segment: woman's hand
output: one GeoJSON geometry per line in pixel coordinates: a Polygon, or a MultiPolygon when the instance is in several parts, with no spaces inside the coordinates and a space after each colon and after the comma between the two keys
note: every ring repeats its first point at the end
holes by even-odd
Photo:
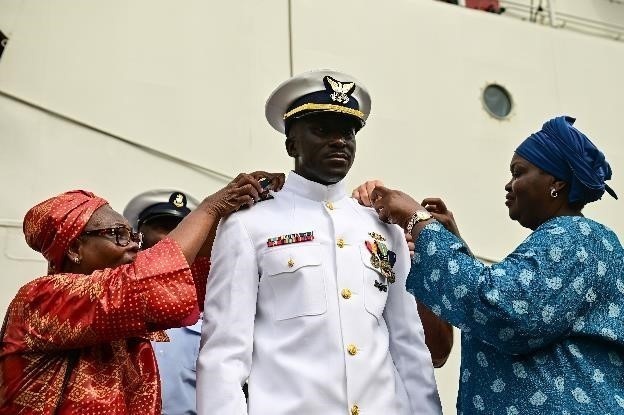
{"type": "Polygon", "coordinates": [[[361,205],[368,207],[372,207],[371,195],[374,188],[378,186],[384,186],[383,182],[377,179],[373,180],[367,181],[354,189],[352,193],[352,197],[356,199],[361,205]]]}
{"type": "MultiPolygon", "coordinates": [[[[379,180],[375,179],[376,180],[371,180],[364,183],[355,188],[352,193],[352,197],[356,199],[360,204],[368,207],[372,207],[371,195],[376,186],[384,186],[383,182],[379,180]]],[[[408,233],[404,233],[410,255],[410,257],[414,257],[415,246],[412,235],[408,233]]]]}
{"type": "Polygon", "coordinates": [[[452,213],[450,210],[448,210],[444,202],[439,198],[427,198],[422,201],[422,206],[433,215],[435,219],[439,221],[445,228],[458,237],[460,237],[460,234],[452,213]]]}
{"type": "Polygon", "coordinates": [[[269,185],[264,187],[265,192],[268,192],[268,190],[278,191],[281,190],[285,182],[285,175],[282,173],[270,173],[263,171],[256,171],[248,174],[258,181],[262,179],[268,179],[269,185]]]}
{"type": "Polygon", "coordinates": [[[269,173],[261,171],[257,171],[249,174],[241,173],[225,187],[206,198],[203,203],[208,213],[212,215],[216,218],[222,218],[245,206],[249,207],[253,205],[256,201],[260,200],[260,196],[268,192],[268,189],[263,189],[259,182],[260,179],[265,178],[270,180],[270,187],[274,190],[280,190],[284,184],[285,178],[284,174],[280,173],[269,173]]]}
{"type": "Polygon", "coordinates": [[[376,186],[372,192],[371,197],[371,201],[381,220],[385,222],[397,224],[405,230],[409,220],[417,210],[425,210],[422,206],[411,197],[403,192],[396,190],[389,189],[383,186],[376,186]]]}

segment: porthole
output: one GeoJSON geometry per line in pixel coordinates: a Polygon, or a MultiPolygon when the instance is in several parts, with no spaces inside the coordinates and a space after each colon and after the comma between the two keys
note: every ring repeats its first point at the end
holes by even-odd
{"type": "Polygon", "coordinates": [[[498,84],[488,84],[483,91],[482,98],[483,105],[486,111],[493,117],[499,119],[504,119],[508,117],[512,110],[513,104],[510,93],[502,86],[498,84]]]}

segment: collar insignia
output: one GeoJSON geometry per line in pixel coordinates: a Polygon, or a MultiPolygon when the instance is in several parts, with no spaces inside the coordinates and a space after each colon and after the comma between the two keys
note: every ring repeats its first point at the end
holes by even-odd
{"type": "Polygon", "coordinates": [[[272,238],[268,238],[267,243],[267,247],[272,247],[289,244],[305,242],[314,240],[313,230],[308,232],[296,233],[293,234],[277,236],[272,238]]]}
{"type": "Polygon", "coordinates": [[[345,104],[349,102],[351,95],[355,89],[355,82],[347,82],[343,83],[329,76],[325,76],[324,81],[326,88],[328,91],[333,91],[330,97],[332,100],[341,104],[345,104]]]}

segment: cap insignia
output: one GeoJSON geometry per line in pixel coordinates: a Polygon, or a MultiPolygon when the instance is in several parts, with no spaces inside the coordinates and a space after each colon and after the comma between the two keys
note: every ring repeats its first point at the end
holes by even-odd
{"type": "Polygon", "coordinates": [[[175,207],[180,208],[186,205],[185,204],[184,195],[181,193],[177,193],[173,195],[172,196],[170,201],[175,207]]]}
{"type": "Polygon", "coordinates": [[[330,97],[333,101],[343,104],[349,103],[350,97],[348,97],[352,94],[355,89],[355,82],[347,82],[343,83],[329,76],[324,76],[324,82],[327,89],[333,91],[330,97]]]}

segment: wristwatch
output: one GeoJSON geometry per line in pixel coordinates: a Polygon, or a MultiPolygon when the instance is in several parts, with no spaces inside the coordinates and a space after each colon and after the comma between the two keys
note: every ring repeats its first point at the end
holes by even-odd
{"type": "Polygon", "coordinates": [[[428,220],[433,218],[433,215],[429,212],[425,210],[417,210],[411,217],[408,222],[406,228],[407,233],[411,233],[412,230],[415,225],[420,222],[428,220]]]}

